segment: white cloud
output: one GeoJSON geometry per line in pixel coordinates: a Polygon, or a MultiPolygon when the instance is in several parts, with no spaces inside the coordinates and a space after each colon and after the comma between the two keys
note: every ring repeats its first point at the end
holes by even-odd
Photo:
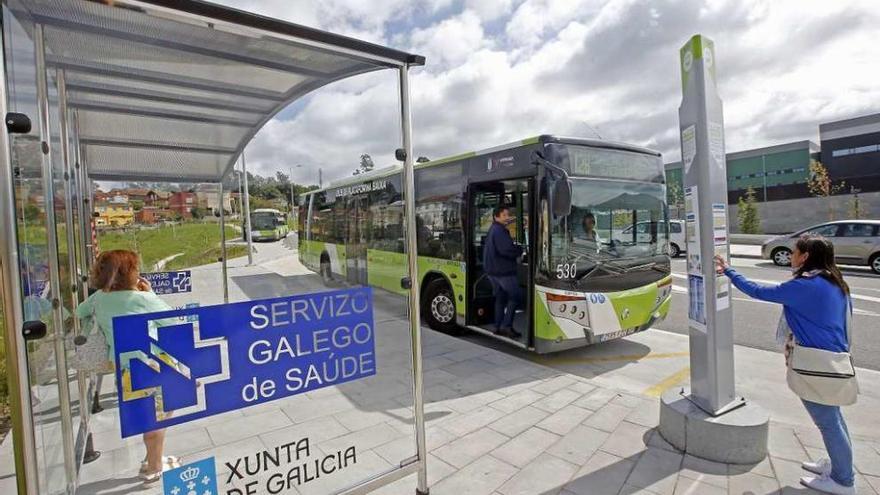
{"type": "Polygon", "coordinates": [[[486,38],[484,34],[480,19],[473,11],[467,10],[458,15],[442,21],[428,28],[416,30],[410,34],[411,50],[425,56],[431,61],[431,68],[454,66],[466,62],[471,54],[483,48],[491,46],[492,40],[486,38]]]}
{"type": "Polygon", "coordinates": [[[511,13],[516,2],[513,0],[465,0],[465,6],[466,10],[472,10],[484,21],[493,21],[511,13]]]}
{"type": "Polygon", "coordinates": [[[573,21],[578,21],[589,18],[595,14],[601,6],[601,2],[594,0],[525,0],[516,10],[506,27],[506,34],[511,43],[516,46],[534,47],[546,39],[547,35],[560,30],[573,21]]]}
{"type": "MultiPolygon", "coordinates": [[[[505,1],[456,3],[451,0],[311,3],[274,1],[258,2],[264,13],[324,28],[368,33],[372,40],[393,40],[394,47],[427,55],[427,67],[414,70],[411,83],[416,154],[434,158],[495,145],[546,132],[603,137],[658,148],[669,162],[678,158],[677,111],[681,96],[677,59],[680,46],[695,33],[703,33],[716,41],[720,93],[724,101],[728,151],[734,151],[793,140],[816,139],[819,122],[880,111],[879,69],[880,47],[875,38],[880,16],[872,1],[748,1],[548,0],[505,1]]],[[[296,177],[302,181],[320,165],[328,178],[349,175],[362,152],[372,153],[377,164],[390,163],[400,139],[396,74],[387,71],[342,82],[315,92],[289,120],[269,122],[248,148],[249,162],[262,171],[287,168],[297,163],[307,164],[296,177]]]]}

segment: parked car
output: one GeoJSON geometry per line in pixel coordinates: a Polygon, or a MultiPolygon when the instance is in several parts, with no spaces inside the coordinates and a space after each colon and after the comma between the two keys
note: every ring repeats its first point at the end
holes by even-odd
{"type": "Polygon", "coordinates": [[[880,220],[843,220],[821,224],[804,229],[793,234],[776,237],[762,244],[762,257],[773,261],[778,266],[789,266],[791,262],[791,255],[798,237],[807,233],[822,235],[833,242],[835,250],[835,256],[837,263],[844,264],[869,266],[874,272],[880,274],[880,220]]]}
{"type": "MultiPolygon", "coordinates": [[[[685,220],[670,220],[669,255],[674,258],[686,251],[685,220]]],[[[637,237],[640,241],[648,242],[651,235],[651,222],[640,222],[636,223],[637,237]]],[[[633,226],[629,226],[621,231],[619,237],[623,239],[631,239],[633,226]]]]}

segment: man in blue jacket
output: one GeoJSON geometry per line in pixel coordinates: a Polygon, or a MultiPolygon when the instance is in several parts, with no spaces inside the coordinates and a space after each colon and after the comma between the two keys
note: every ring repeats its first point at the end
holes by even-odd
{"type": "Polygon", "coordinates": [[[516,221],[510,214],[509,207],[499,206],[492,211],[494,220],[488,232],[483,249],[483,267],[493,287],[495,298],[495,334],[521,339],[521,334],[512,328],[516,309],[522,301],[522,293],[518,283],[517,272],[518,257],[523,253],[522,247],[515,244],[506,226],[516,221]]]}

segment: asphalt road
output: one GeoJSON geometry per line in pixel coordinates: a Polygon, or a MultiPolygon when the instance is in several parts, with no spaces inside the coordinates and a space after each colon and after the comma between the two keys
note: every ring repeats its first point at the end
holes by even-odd
{"type": "MultiPolygon", "coordinates": [[[[842,267],[845,279],[851,287],[854,300],[854,358],[857,366],[880,371],[880,276],[873,274],[869,269],[860,267],[842,267]]],[[[773,351],[780,351],[774,337],[781,312],[781,305],[752,300],[734,288],[733,298],[734,336],[736,344],[773,351]]],[[[681,258],[673,261],[674,286],[672,308],[668,317],[657,328],[686,335],[688,331],[687,313],[686,272],[685,260],[681,258]]],[[[790,278],[790,269],[775,266],[770,261],[742,258],[733,258],[733,267],[742,274],[757,281],[781,282],[790,278]]]]}
{"type": "MultiPolygon", "coordinates": [[[[851,287],[854,298],[854,358],[857,366],[880,371],[880,276],[874,274],[866,267],[842,267],[845,278],[851,287]]],[[[752,300],[734,288],[733,301],[735,344],[777,352],[781,352],[775,340],[775,334],[781,311],[781,305],[752,300]]],[[[674,291],[671,311],[667,319],[656,325],[656,328],[684,335],[688,335],[686,267],[684,257],[673,260],[674,291]]],[[[742,274],[757,281],[781,282],[790,278],[790,269],[775,266],[769,261],[746,258],[732,258],[733,266],[742,274]]],[[[259,263],[291,255],[295,244],[295,238],[292,234],[286,240],[269,243],[256,243],[255,261],[259,263]]],[[[507,347],[490,339],[476,338],[490,346],[507,347]]]]}

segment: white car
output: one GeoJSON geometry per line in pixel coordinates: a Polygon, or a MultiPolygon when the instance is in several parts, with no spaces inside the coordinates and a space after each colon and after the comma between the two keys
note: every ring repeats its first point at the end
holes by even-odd
{"type": "MultiPolygon", "coordinates": [[[[670,257],[674,258],[686,251],[685,220],[670,220],[669,253],[670,257]]],[[[637,233],[637,239],[641,242],[650,242],[651,233],[650,228],[651,222],[644,221],[636,223],[637,233]]],[[[620,232],[620,238],[624,239],[631,238],[633,226],[630,226],[620,232]]]]}

